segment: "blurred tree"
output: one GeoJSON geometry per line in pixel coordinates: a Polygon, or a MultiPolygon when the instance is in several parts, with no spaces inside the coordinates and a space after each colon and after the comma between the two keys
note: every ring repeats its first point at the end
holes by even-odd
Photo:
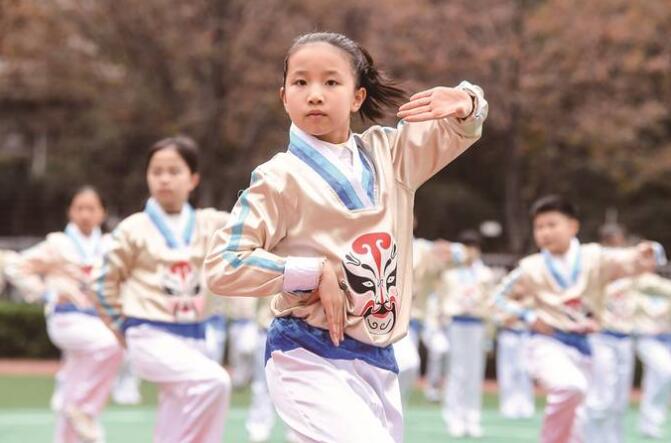
{"type": "MultiPolygon", "coordinates": [[[[140,208],[146,194],[143,169],[145,149],[160,138],[180,132],[193,136],[203,148],[203,181],[198,194],[200,204],[230,208],[254,166],[286,146],[288,120],[278,98],[284,54],[296,35],[315,30],[332,30],[346,33],[366,46],[381,65],[411,92],[440,84],[453,85],[465,78],[483,86],[492,107],[482,141],[418,191],[419,235],[453,237],[461,230],[491,218],[503,222],[507,235],[493,246],[521,252],[530,248],[526,207],[543,192],[564,192],[575,198],[583,210],[585,237],[592,237],[607,208],[619,208],[620,218],[642,235],[671,242],[660,208],[671,193],[671,117],[668,105],[671,97],[671,6],[666,0],[631,2],[624,0],[451,0],[386,0],[382,8],[378,2],[349,0],[310,2],[299,0],[142,0],[0,0],[0,207],[6,221],[0,228],[0,235],[39,233],[62,227],[66,197],[73,187],[89,181],[107,192],[112,214],[122,217],[140,208]]],[[[393,115],[382,123],[395,124],[393,115]]]]}

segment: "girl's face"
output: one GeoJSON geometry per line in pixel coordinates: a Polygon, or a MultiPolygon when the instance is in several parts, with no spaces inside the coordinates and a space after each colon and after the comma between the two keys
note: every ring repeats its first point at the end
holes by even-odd
{"type": "Polygon", "coordinates": [[[85,235],[90,235],[93,230],[101,225],[105,218],[106,212],[100,200],[100,198],[94,191],[85,191],[76,195],[72,201],[68,211],[69,220],[76,225],[81,232],[85,235]]]}
{"type": "Polygon", "coordinates": [[[181,211],[183,205],[188,199],[189,195],[199,182],[199,174],[191,172],[188,165],[175,149],[171,148],[165,148],[154,153],[149,162],[146,174],[149,190],[151,195],[161,206],[167,213],[175,213],[181,211]]]}
{"type": "Polygon", "coordinates": [[[293,123],[302,130],[322,140],[332,143],[344,143],[350,134],[350,114],[358,111],[366,96],[365,88],[356,88],[356,82],[350,57],[346,52],[328,43],[317,42],[303,45],[290,56],[285,84],[280,93],[285,109],[293,123]]]}

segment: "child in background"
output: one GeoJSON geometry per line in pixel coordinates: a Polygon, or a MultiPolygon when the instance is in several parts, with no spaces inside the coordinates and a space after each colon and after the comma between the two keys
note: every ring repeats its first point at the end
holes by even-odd
{"type": "Polygon", "coordinates": [[[493,272],[481,261],[480,236],[476,231],[465,231],[459,237],[459,242],[467,248],[472,259],[468,264],[443,272],[437,291],[441,316],[450,319],[450,324],[445,326],[448,330],[448,337],[451,348],[446,387],[443,402],[443,416],[450,435],[454,437],[463,437],[467,435],[476,438],[482,437],[483,433],[481,426],[482,392],[486,361],[485,348],[486,320],[490,316],[493,304],[492,297],[495,283],[493,272]]]}
{"type": "Polygon", "coordinates": [[[42,300],[46,303],[47,331],[51,340],[62,352],[63,365],[58,374],[52,405],[57,414],[54,442],[104,441],[104,432],[97,421],[107,401],[123,357],[123,350],[113,335],[98,316],[93,302],[87,295],[92,269],[110,246],[109,237],[101,232],[101,227],[106,215],[104,204],[99,194],[93,187],[85,186],[74,193],[68,209],[69,222],[64,231],[49,234],[46,240],[23,252],[7,271],[11,281],[22,293],[27,300],[33,302],[42,300]]]}
{"type": "Polygon", "coordinates": [[[146,166],[146,178],[151,196],[147,202],[144,211],[132,215],[121,222],[113,234],[112,244],[95,276],[94,290],[111,328],[127,346],[131,365],[137,375],[159,386],[159,403],[154,439],[159,442],[220,442],[227,414],[231,388],[230,378],[222,366],[208,357],[205,336],[206,322],[205,307],[207,293],[202,283],[201,269],[208,241],[214,231],[226,222],[229,214],[211,209],[193,209],[188,202],[189,195],[199,183],[197,144],[187,137],[173,137],[158,141],[149,150],[146,166]]]}
{"type": "Polygon", "coordinates": [[[583,404],[590,378],[591,350],[587,336],[598,329],[598,314],[602,311],[603,297],[607,284],[619,278],[636,275],[649,271],[662,262],[656,253],[658,247],[648,241],[634,247],[615,251],[596,244],[581,244],[576,237],[580,226],[575,206],[563,197],[552,195],[537,200],[530,210],[535,241],[541,252],[524,258],[504,280],[497,291],[496,300],[500,307],[528,323],[533,332],[528,349],[528,359],[530,372],[548,392],[544,418],[541,433],[541,443],[561,443],[571,441],[582,441],[581,429],[576,424],[576,411],[583,404]],[[517,300],[530,297],[530,307],[516,303],[506,303],[509,296],[517,300]]]}

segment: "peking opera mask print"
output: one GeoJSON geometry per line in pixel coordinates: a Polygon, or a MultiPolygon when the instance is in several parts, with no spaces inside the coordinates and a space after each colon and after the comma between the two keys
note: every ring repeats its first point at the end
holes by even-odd
{"type": "Polygon", "coordinates": [[[398,252],[396,244],[390,234],[381,232],[365,234],[356,239],[352,245],[351,252],[346,255],[343,264],[354,307],[354,313],[363,317],[365,325],[370,334],[377,335],[389,334],[394,328],[398,313],[397,272],[398,252]]]}
{"type": "Polygon", "coordinates": [[[176,322],[193,322],[198,320],[204,310],[205,298],[201,293],[200,275],[197,271],[193,270],[192,265],[186,261],[181,261],[170,264],[164,271],[161,284],[163,292],[169,297],[169,306],[176,322]]]}

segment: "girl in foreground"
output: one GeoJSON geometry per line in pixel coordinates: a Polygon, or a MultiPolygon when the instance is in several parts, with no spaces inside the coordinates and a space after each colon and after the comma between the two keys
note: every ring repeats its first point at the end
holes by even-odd
{"type": "Polygon", "coordinates": [[[403,419],[397,375],[398,369],[391,345],[407,333],[411,305],[413,204],[415,190],[479,139],[488,108],[480,88],[464,82],[456,88],[438,87],[414,95],[397,113],[404,120],[396,129],[373,126],[361,135],[350,133],[351,114],[357,112],[366,119],[383,117],[383,108],[399,101],[404,93],[385,80],[366,50],[342,34],[316,33],[298,37],[286,57],[281,98],[292,122],[288,152],[279,154],[253,171],[250,187],[241,194],[228,225],[214,236],[206,260],[206,278],[211,291],[219,295],[253,296],[277,294],[272,301],[274,320],[267,334],[266,373],[271,397],[282,419],[305,442],[400,442],[403,437],[403,419]]]}

